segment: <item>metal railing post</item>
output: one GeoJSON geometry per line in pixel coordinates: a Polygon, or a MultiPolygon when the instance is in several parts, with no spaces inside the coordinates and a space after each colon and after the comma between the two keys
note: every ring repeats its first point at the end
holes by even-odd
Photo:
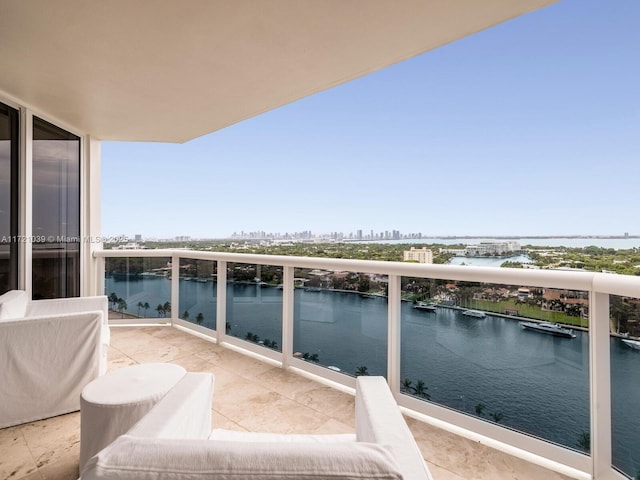
{"type": "Polygon", "coordinates": [[[282,347],[282,366],[285,370],[289,366],[290,360],[293,356],[293,339],[294,317],[294,267],[286,266],[283,270],[283,304],[282,347]]]}
{"type": "Polygon", "coordinates": [[[226,326],[227,322],[226,315],[227,287],[227,261],[217,261],[217,288],[216,311],[216,339],[217,343],[221,343],[226,335],[226,326]]]}
{"type": "Polygon", "coordinates": [[[401,277],[397,275],[389,275],[388,280],[388,306],[387,371],[387,381],[391,390],[396,397],[399,393],[400,389],[401,345],[401,277]]]}
{"type": "Polygon", "coordinates": [[[171,263],[172,267],[171,272],[171,323],[173,327],[174,321],[179,315],[179,288],[180,266],[180,257],[175,254],[171,256],[171,263]]]}
{"type": "Polygon", "coordinates": [[[592,474],[593,478],[602,479],[607,478],[611,470],[612,460],[612,439],[610,345],[609,298],[608,294],[591,292],[590,296],[589,315],[590,389],[591,437],[592,474]]]}

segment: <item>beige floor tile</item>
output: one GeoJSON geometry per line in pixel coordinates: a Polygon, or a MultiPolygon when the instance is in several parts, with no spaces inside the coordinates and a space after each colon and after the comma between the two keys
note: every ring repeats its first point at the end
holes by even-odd
{"type": "Polygon", "coordinates": [[[462,477],[454,473],[444,469],[436,465],[427,462],[428,467],[434,479],[435,480],[470,480],[465,477],[462,477]]]}
{"type": "Polygon", "coordinates": [[[59,460],[54,463],[46,465],[39,469],[42,476],[43,480],[77,480],[79,477],[79,470],[78,466],[79,460],[79,455],[69,455],[59,459],[59,460]]]}
{"type": "Polygon", "coordinates": [[[39,468],[49,464],[53,464],[66,457],[71,456],[79,459],[80,429],[80,414],[77,412],[24,425],[22,428],[22,432],[36,463],[39,468]]]}
{"type": "Polygon", "coordinates": [[[212,428],[213,428],[242,431],[248,431],[237,423],[233,421],[219,412],[214,409],[212,417],[212,428]]]}
{"type": "Polygon", "coordinates": [[[321,425],[316,429],[308,432],[314,434],[355,434],[355,428],[351,426],[334,419],[335,418],[329,418],[326,422],[321,425]]]}
{"type": "Polygon", "coordinates": [[[295,399],[296,395],[304,393],[317,388],[318,383],[292,372],[287,371],[280,368],[275,367],[265,371],[255,377],[256,382],[263,386],[279,393],[291,399],[295,399]]]}
{"type": "Polygon", "coordinates": [[[353,396],[324,385],[316,384],[314,388],[297,393],[294,398],[298,402],[342,422],[355,428],[355,400],[353,396]]]}
{"type": "Polygon", "coordinates": [[[267,363],[232,350],[216,345],[215,348],[194,354],[199,358],[206,360],[216,365],[222,366],[226,369],[234,372],[246,378],[252,378],[257,376],[274,367],[267,363]]]}
{"type": "Polygon", "coordinates": [[[30,474],[33,479],[40,478],[35,461],[28,447],[26,440],[23,435],[21,426],[0,429],[0,479],[6,479],[23,478],[30,474]]]}

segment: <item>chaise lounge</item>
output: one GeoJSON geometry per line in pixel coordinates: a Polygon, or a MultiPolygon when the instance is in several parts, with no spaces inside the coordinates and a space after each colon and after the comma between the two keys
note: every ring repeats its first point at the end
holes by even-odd
{"type": "Polygon", "coordinates": [[[338,435],[289,435],[232,431],[218,429],[211,431],[212,398],[214,379],[211,373],[187,373],[143,418],[126,433],[91,458],[81,472],[81,480],[117,480],[149,479],[192,480],[205,478],[266,480],[285,479],[387,479],[428,480],[432,478],[414,439],[399,410],[383,377],[358,377],[356,387],[356,434],[338,435]]]}

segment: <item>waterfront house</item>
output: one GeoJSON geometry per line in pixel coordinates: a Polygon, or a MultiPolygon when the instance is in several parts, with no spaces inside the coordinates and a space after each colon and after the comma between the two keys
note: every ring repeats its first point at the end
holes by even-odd
{"type": "MultiPolygon", "coordinates": [[[[181,261],[215,262],[218,283],[226,284],[227,264],[276,265],[282,272],[282,337],[277,349],[227,335],[225,291],[220,288],[214,325],[208,326],[178,318],[181,309],[175,307],[164,322],[176,327],[114,328],[110,367],[154,361],[177,361],[193,369],[214,368],[225,388],[216,392],[217,420],[230,428],[283,427],[299,432],[310,427],[338,432],[352,420],[350,396],[355,382],[352,376],[296,358],[293,346],[295,268],[385,275],[388,280],[388,329],[386,337],[386,376],[392,391],[409,418],[424,455],[437,479],[488,479],[624,478],[612,457],[620,413],[612,409],[609,340],[609,295],[636,296],[640,285],[636,278],[577,272],[470,268],[439,265],[301,258],[185,251],[103,250],[100,219],[101,141],[185,142],[348,81],[551,4],[555,0],[369,1],[190,1],[0,0],[0,156],[3,191],[0,199],[1,221],[0,291],[24,289],[32,299],[105,294],[105,258],[154,260],[166,266],[171,278],[170,304],[177,305],[180,299],[179,276],[181,261]],[[462,395],[460,409],[425,401],[424,388],[413,387],[421,395],[408,395],[401,386],[400,285],[402,277],[441,278],[455,288],[458,281],[578,290],[589,293],[588,399],[589,437],[581,451],[499,425],[499,412],[488,422],[479,403],[471,416],[462,395]]],[[[77,473],[78,416],[71,416],[0,430],[0,472],[10,478],[73,478],[77,473]]],[[[175,168],[189,168],[184,161],[175,168]]]]}

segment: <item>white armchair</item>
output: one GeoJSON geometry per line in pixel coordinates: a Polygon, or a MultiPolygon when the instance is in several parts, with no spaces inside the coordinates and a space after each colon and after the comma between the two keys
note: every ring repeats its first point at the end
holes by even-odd
{"type": "Polygon", "coordinates": [[[219,478],[239,480],[272,480],[286,478],[301,480],[374,478],[378,479],[431,480],[431,475],[383,377],[359,377],[357,381],[356,402],[356,431],[354,435],[289,435],[211,430],[211,399],[213,391],[213,375],[202,373],[188,373],[131,429],[89,460],[81,473],[81,480],[137,480],[141,479],[188,480],[219,478]]]}
{"type": "Polygon", "coordinates": [[[109,341],[108,304],[106,296],[30,301],[25,291],[9,291],[0,297],[0,428],[21,424],[79,410],[81,389],[93,379],[106,372],[109,341]]]}

